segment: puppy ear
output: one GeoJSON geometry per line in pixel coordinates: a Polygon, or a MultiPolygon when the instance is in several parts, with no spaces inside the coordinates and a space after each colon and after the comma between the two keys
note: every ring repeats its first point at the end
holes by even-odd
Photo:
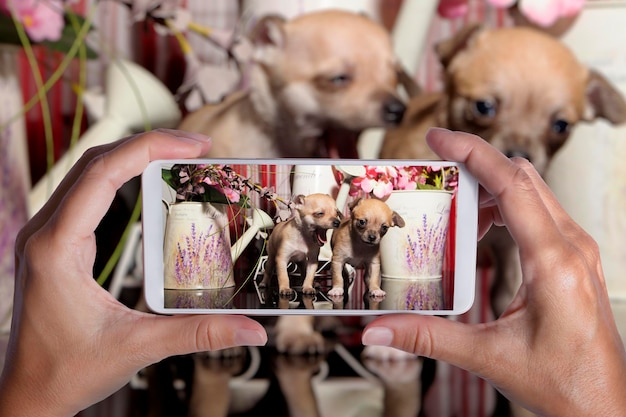
{"type": "Polygon", "coordinates": [[[402,228],[405,226],[405,222],[404,220],[397,212],[393,211],[392,216],[393,225],[391,226],[396,226],[400,228],[402,228]]]}
{"type": "Polygon", "coordinates": [[[414,78],[414,77],[409,74],[404,66],[400,62],[396,62],[395,67],[398,80],[398,84],[404,89],[410,99],[421,94],[423,91],[414,78]]]}
{"type": "Polygon", "coordinates": [[[247,35],[255,46],[275,46],[280,48],[284,46],[285,40],[285,35],[284,26],[286,19],[281,16],[272,14],[262,17],[261,19],[247,35]]]}
{"type": "Polygon", "coordinates": [[[483,32],[485,29],[481,24],[471,24],[463,28],[451,38],[435,45],[435,51],[438,56],[440,61],[444,67],[448,67],[450,63],[457,54],[468,47],[479,33],[483,32]]]}
{"type": "Polygon", "coordinates": [[[587,85],[586,96],[587,94],[587,106],[585,110],[584,119],[590,121],[596,118],[603,118],[614,124],[620,124],[626,122],[626,101],[622,95],[608,80],[595,70],[590,70],[587,85]]]}
{"type": "Polygon", "coordinates": [[[338,209],[336,210],[337,214],[337,216],[341,221],[344,217],[344,216],[342,212],[338,209]]]}
{"type": "Polygon", "coordinates": [[[349,202],[348,208],[349,206],[349,211],[352,212],[355,207],[359,204],[362,199],[363,198],[359,197],[355,199],[350,203],[349,202]]]}
{"type": "Polygon", "coordinates": [[[306,196],[301,194],[296,196],[292,200],[296,207],[297,208],[298,208],[303,205],[304,205],[306,196]]]}

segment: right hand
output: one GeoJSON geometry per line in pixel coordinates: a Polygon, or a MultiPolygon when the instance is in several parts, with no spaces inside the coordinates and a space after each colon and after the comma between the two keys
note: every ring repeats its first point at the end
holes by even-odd
{"type": "Polygon", "coordinates": [[[511,303],[499,319],[488,323],[466,324],[443,318],[415,314],[389,315],[376,319],[367,326],[363,335],[363,344],[392,346],[419,355],[445,361],[476,374],[490,382],[509,399],[538,414],[554,416],[617,416],[626,413],[626,354],[612,314],[597,244],[585,231],[570,218],[532,165],[527,160],[507,158],[480,137],[463,133],[434,129],[427,134],[428,145],[443,159],[463,163],[482,185],[480,202],[479,229],[481,236],[493,225],[505,225],[518,245],[523,275],[522,285],[511,303]]]}

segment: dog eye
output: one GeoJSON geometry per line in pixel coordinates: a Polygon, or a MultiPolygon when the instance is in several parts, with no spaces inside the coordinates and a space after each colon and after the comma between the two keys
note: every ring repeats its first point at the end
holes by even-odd
{"type": "Polygon", "coordinates": [[[475,115],[479,117],[486,118],[492,118],[496,116],[497,104],[493,102],[486,100],[476,100],[473,104],[473,110],[475,115]]]}
{"type": "Polygon", "coordinates": [[[313,214],[314,217],[319,218],[323,217],[324,216],[324,212],[317,212],[313,214]]]}
{"type": "Polygon", "coordinates": [[[358,225],[363,227],[364,226],[367,224],[367,220],[365,219],[358,219],[358,225]]]}
{"type": "Polygon", "coordinates": [[[328,82],[336,87],[341,87],[345,86],[351,82],[352,81],[352,77],[348,74],[340,74],[329,78],[328,82]]]}
{"type": "Polygon", "coordinates": [[[381,226],[381,231],[382,233],[386,233],[389,227],[390,226],[384,225],[381,226]]]}
{"type": "Polygon", "coordinates": [[[560,135],[565,134],[569,132],[570,125],[567,121],[560,119],[555,121],[554,121],[552,125],[552,131],[555,133],[560,135]]]}
{"type": "Polygon", "coordinates": [[[318,90],[331,93],[336,92],[348,87],[353,80],[353,76],[349,73],[345,73],[325,74],[316,76],[314,79],[314,84],[318,90]]]}

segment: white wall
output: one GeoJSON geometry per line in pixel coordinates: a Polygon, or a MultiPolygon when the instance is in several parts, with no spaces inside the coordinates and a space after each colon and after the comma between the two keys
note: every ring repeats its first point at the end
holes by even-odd
{"type": "MultiPolygon", "coordinates": [[[[546,179],[566,209],[599,243],[608,287],[622,336],[626,339],[626,126],[615,128],[602,121],[592,123],[578,125],[573,135],[551,165],[546,179]]],[[[626,1],[589,1],[585,10],[571,29],[563,36],[563,40],[575,51],[581,61],[601,72],[626,95],[626,1]]]]}

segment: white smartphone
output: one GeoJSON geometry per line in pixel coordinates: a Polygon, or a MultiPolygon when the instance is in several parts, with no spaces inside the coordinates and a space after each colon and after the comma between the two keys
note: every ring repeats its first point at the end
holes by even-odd
{"type": "Polygon", "coordinates": [[[407,312],[436,315],[457,315],[465,312],[473,305],[475,288],[478,200],[478,184],[462,164],[440,161],[303,159],[245,160],[241,159],[163,160],[151,162],[142,175],[142,211],[145,290],[146,303],[155,312],[167,314],[194,313],[238,313],[248,315],[310,314],[317,315],[356,315],[407,312]],[[382,200],[359,210],[355,209],[368,199],[382,200]]]}

